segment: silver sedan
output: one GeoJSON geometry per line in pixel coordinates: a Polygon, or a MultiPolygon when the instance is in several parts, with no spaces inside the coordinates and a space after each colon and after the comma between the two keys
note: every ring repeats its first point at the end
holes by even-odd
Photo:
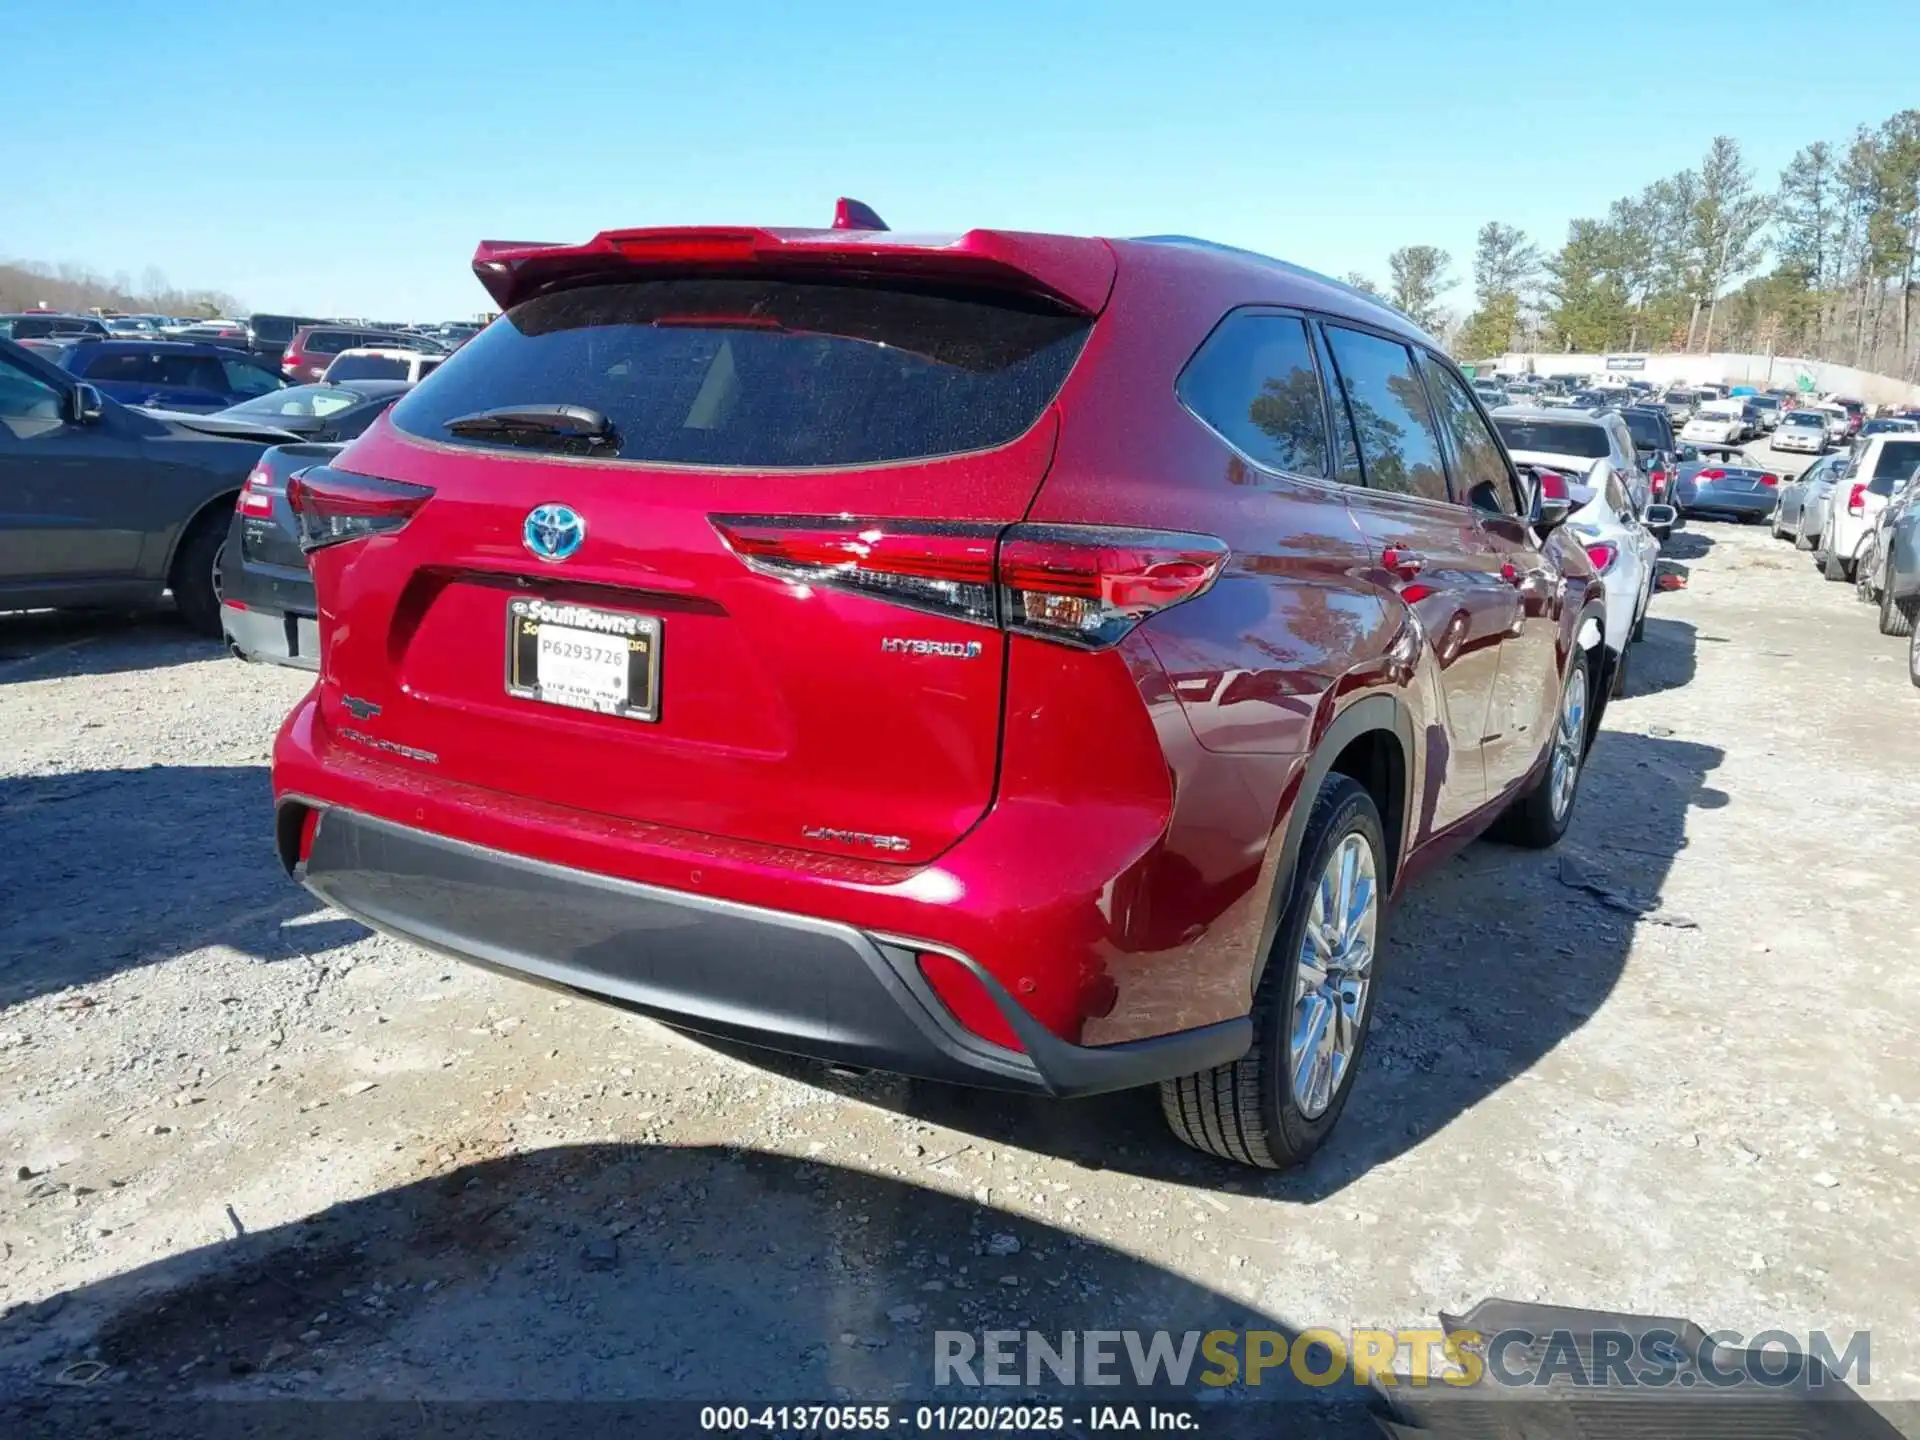
{"type": "Polygon", "coordinates": [[[1778,538],[1791,538],[1798,549],[1810,550],[1824,525],[1826,497],[1848,458],[1843,453],[1822,457],[1795,479],[1784,481],[1780,487],[1778,503],[1771,522],[1772,533],[1778,538]]]}

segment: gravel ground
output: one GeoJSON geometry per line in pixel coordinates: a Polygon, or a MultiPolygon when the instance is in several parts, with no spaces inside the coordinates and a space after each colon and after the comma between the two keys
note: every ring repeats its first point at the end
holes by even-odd
{"type": "Polygon", "coordinates": [[[1677,1315],[1740,1331],[1872,1328],[1874,1398],[1920,1399],[1920,984],[1911,961],[1911,889],[1920,848],[1920,698],[1868,611],[1762,528],[1693,523],[1668,548],[1688,588],[1661,596],[1590,765],[1571,836],[1551,855],[1476,845],[1417,889],[1397,918],[1375,1040],[1336,1142],[1304,1173],[1270,1177],[1211,1164],[1166,1137],[1150,1094],[1062,1104],[967,1093],[715,1049],[630,1017],[432,958],[324,910],[281,876],[268,847],[269,741],[308,677],[234,662],[169,622],[0,618],[0,1399],[57,1393],[60,1381],[116,1394],[462,1397],[887,1397],[926,1389],[934,1329],[1426,1325],[1485,1296],[1677,1315]]]}

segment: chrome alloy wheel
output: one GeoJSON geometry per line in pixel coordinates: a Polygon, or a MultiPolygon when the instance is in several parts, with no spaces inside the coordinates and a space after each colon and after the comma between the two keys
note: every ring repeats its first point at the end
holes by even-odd
{"type": "Polygon", "coordinates": [[[1565,818],[1571,805],[1577,784],[1584,741],[1585,712],[1587,707],[1587,680],[1585,663],[1575,666],[1566,686],[1553,743],[1550,798],[1555,821],[1565,818]]]}
{"type": "Polygon", "coordinates": [[[1365,834],[1348,833],[1332,853],[1315,888],[1297,962],[1298,974],[1289,1047],[1289,1065],[1295,1102],[1303,1116],[1312,1121],[1325,1113],[1343,1084],[1358,1049],[1372,974],[1380,905],[1375,852],[1365,834]]]}

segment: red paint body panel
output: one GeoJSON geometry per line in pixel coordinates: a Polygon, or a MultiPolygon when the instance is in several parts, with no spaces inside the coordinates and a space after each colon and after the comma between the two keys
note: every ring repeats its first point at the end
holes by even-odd
{"type": "MultiPolygon", "coordinates": [[[[584,246],[483,245],[475,265],[504,306],[547,288],[663,263],[742,268],[830,266],[845,273],[1012,286],[1100,316],[1058,398],[1026,435],[994,451],[914,464],[768,474],[597,462],[419,442],[382,419],[336,464],[435,490],[404,530],[315,552],[324,658],[318,688],[289,718],[275,747],[275,792],[580,870],[831,921],[971,956],[1057,1037],[1089,1046],[1141,1039],[1246,1015],[1296,819],[1325,736],[1376,697],[1397,720],[1371,737],[1401,753],[1395,887],[1491,821],[1539,763],[1589,583],[1583,564],[1452,507],[1274,474],[1250,464],[1182,406],[1174,387],[1183,366],[1228,310],[1252,304],[1350,314],[1352,292],[1260,262],[1179,246],[976,231],[944,245],[855,231],[607,231],[584,246]],[[1122,526],[1216,537],[1231,549],[1225,570],[1201,596],[1153,616],[1114,647],[1091,651],[750,571],[723,543],[709,516],[759,513],[1122,526]],[[661,618],[661,719],[649,724],[511,699],[501,685],[506,599],[529,593],[661,618]],[[522,517],[555,500],[593,516],[588,540],[565,566],[541,565],[521,548],[522,517]],[[378,739],[429,754],[418,762],[356,742],[347,700],[379,705],[378,739]],[[883,638],[979,642],[967,661],[882,652],[883,638]],[[1417,594],[1380,560],[1399,544],[1430,557],[1417,594]],[[902,841],[882,854],[847,833],[902,841]]],[[[1361,323],[1394,323],[1370,306],[1361,323]]]]}

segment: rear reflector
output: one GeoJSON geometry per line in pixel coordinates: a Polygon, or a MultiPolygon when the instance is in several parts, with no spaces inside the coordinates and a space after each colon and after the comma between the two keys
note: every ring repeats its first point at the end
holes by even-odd
{"type": "Polygon", "coordinates": [[[400,529],[434,492],[428,487],[370,477],[317,466],[293,475],[287,483],[287,498],[299,521],[301,548],[309,551],[400,529]]]}
{"type": "Polygon", "coordinates": [[[776,578],[862,593],[949,617],[1096,650],[1115,643],[1147,616],[1203,593],[1217,577],[1228,555],[1227,547],[1212,537],[1101,527],[985,524],[722,515],[711,519],[722,539],[749,567],[776,578]]]}
{"type": "Polygon", "coordinates": [[[951,1014],[967,1031],[990,1043],[1017,1051],[1024,1051],[1024,1047],[979,978],[965,965],[951,956],[936,952],[921,952],[916,959],[922,974],[951,1014]]]}
{"type": "Polygon", "coordinates": [[[306,862],[310,857],[321,814],[320,808],[311,808],[306,810],[301,820],[296,856],[297,860],[302,863],[306,862]]]}

